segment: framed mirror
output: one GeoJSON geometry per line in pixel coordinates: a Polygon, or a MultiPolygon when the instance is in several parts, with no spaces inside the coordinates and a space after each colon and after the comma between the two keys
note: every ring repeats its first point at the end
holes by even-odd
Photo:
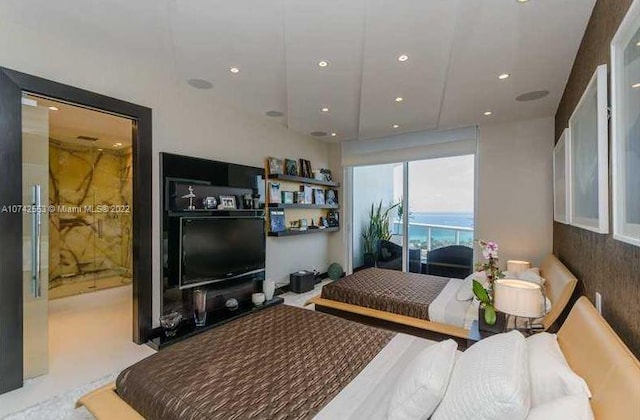
{"type": "Polygon", "coordinates": [[[555,146],[553,152],[554,206],[554,221],[566,224],[570,223],[569,216],[570,203],[568,199],[569,177],[569,145],[570,141],[569,130],[565,129],[555,146]]]}
{"type": "Polygon", "coordinates": [[[640,0],[635,0],[613,39],[611,46],[612,66],[612,142],[613,232],[614,239],[640,246],[640,0]]]}
{"type": "Polygon", "coordinates": [[[608,119],[607,96],[607,65],[599,65],[595,72],[573,113],[569,120],[570,144],[569,152],[570,184],[569,192],[570,196],[569,211],[571,225],[599,233],[605,234],[609,232],[608,175],[608,119]]]}

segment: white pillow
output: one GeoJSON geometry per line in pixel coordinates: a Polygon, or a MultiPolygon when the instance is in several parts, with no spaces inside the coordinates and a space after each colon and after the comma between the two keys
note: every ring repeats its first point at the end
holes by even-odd
{"type": "Polygon", "coordinates": [[[444,396],[455,362],[457,346],[456,342],[450,339],[430,346],[419,353],[409,364],[398,379],[390,403],[388,413],[388,420],[426,420],[431,416],[444,396]]]}
{"type": "Polygon", "coordinates": [[[526,420],[593,420],[594,416],[588,398],[584,396],[566,396],[532,408],[526,420]]]}
{"type": "Polygon", "coordinates": [[[486,274],[483,270],[479,272],[474,272],[465,278],[463,282],[458,289],[456,296],[457,301],[468,301],[474,298],[473,288],[473,279],[480,281],[482,283],[486,278],[486,274]]]}
{"type": "Polygon", "coordinates": [[[529,355],[529,367],[531,378],[531,386],[532,408],[566,396],[576,395],[590,398],[591,394],[586,382],[570,368],[558,344],[556,335],[542,332],[526,339],[529,355]]]}
{"type": "Polygon", "coordinates": [[[529,412],[530,404],[530,389],[526,342],[522,334],[515,330],[509,333],[497,334],[482,340],[472,346],[463,353],[456,363],[445,396],[433,416],[432,420],[505,420],[524,420],[529,412]]]}

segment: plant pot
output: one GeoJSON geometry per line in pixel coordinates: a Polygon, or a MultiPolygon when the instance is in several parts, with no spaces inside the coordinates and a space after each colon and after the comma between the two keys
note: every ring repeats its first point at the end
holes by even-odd
{"type": "Polygon", "coordinates": [[[374,267],[375,265],[375,255],[372,253],[365,253],[364,256],[364,266],[367,267],[374,267]]]}
{"type": "Polygon", "coordinates": [[[504,313],[496,311],[496,322],[492,325],[486,324],[484,316],[484,308],[479,308],[478,319],[478,327],[480,331],[495,333],[500,333],[505,332],[506,322],[506,316],[504,313]]]}

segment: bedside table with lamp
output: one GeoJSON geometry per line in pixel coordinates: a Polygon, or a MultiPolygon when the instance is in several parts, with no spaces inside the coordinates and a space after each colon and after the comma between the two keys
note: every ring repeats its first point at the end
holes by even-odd
{"type": "MultiPolygon", "coordinates": [[[[540,285],[532,282],[516,279],[503,278],[495,281],[494,286],[494,305],[496,310],[505,314],[507,318],[506,330],[517,329],[526,336],[532,335],[537,331],[543,331],[542,325],[531,324],[531,320],[541,318],[546,312],[546,299],[540,285]],[[526,321],[526,326],[523,328],[518,328],[518,319],[523,317],[526,321]]],[[[468,346],[482,339],[490,336],[496,333],[479,330],[479,326],[478,321],[474,321],[469,331],[468,346]]]]}

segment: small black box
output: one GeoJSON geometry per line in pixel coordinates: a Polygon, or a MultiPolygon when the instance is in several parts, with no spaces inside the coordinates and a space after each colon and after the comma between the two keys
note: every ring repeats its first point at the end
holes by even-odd
{"type": "Polygon", "coordinates": [[[295,293],[304,293],[313,290],[315,283],[315,273],[311,271],[308,271],[300,271],[290,274],[290,290],[295,293]]]}

